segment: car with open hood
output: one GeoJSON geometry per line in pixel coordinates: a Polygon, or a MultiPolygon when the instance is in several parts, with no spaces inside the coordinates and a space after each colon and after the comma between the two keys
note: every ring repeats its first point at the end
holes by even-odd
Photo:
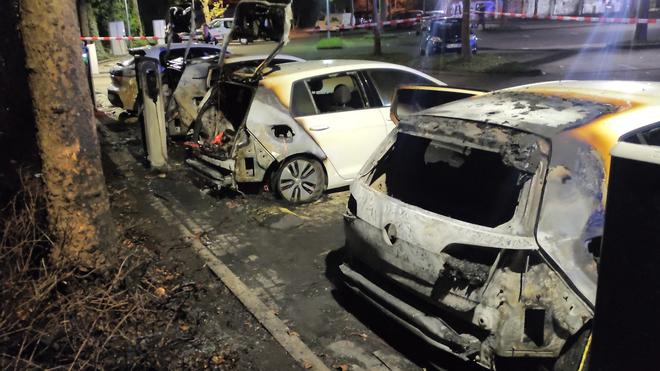
{"type": "Polygon", "coordinates": [[[530,357],[548,360],[557,369],[577,369],[587,346],[596,297],[597,265],[604,221],[604,206],[610,163],[610,149],[619,141],[657,144],[660,130],[660,83],[608,81],[563,81],[522,86],[483,94],[406,115],[366,163],[352,185],[345,218],[346,257],[338,272],[348,287],[433,346],[492,369],[498,360],[530,357]]]}

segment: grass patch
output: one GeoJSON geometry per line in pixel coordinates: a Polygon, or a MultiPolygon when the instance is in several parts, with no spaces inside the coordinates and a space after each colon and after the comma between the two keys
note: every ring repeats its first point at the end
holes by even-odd
{"type": "Polygon", "coordinates": [[[332,37],[330,38],[326,38],[320,39],[316,45],[317,50],[318,49],[339,49],[343,48],[343,42],[342,38],[336,37],[332,37]]]}
{"type": "Polygon", "coordinates": [[[431,56],[420,56],[412,57],[404,53],[387,53],[379,56],[373,54],[369,55],[356,56],[355,59],[363,59],[380,61],[404,65],[414,68],[427,71],[442,71],[457,72],[480,73],[515,74],[523,74],[532,75],[541,72],[524,63],[517,62],[502,56],[491,54],[481,54],[473,55],[469,62],[464,62],[462,58],[459,54],[444,54],[446,55],[435,54],[431,56]]]}

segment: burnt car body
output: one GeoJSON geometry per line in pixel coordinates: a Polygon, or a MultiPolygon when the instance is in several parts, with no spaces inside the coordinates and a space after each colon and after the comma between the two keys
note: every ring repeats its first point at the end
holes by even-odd
{"type": "Polygon", "coordinates": [[[243,1],[238,6],[233,34],[245,34],[244,25],[280,24],[283,34],[271,33],[270,40],[281,40],[270,56],[259,66],[231,70],[220,61],[219,79],[205,97],[195,124],[190,158],[186,162],[218,188],[238,188],[238,184],[269,184],[275,193],[291,203],[311,202],[319,198],[325,190],[348,185],[373,150],[394,126],[389,117],[389,105],[398,85],[406,83],[442,86],[442,82],[430,76],[404,66],[379,62],[348,60],[324,60],[269,66],[268,62],[273,60],[287,41],[290,22],[275,22],[276,19],[291,19],[291,5],[258,1],[243,1]]]}
{"type": "Polygon", "coordinates": [[[353,184],[345,218],[346,260],[339,268],[346,285],[433,346],[486,367],[495,367],[495,359],[525,357],[556,359],[556,368],[579,364],[586,340],[594,312],[599,244],[603,231],[603,214],[611,148],[620,140],[638,140],[640,131],[656,134],[660,121],[660,83],[623,82],[580,82],[572,81],[530,85],[493,92],[445,104],[404,118],[363,168],[353,184]]]}

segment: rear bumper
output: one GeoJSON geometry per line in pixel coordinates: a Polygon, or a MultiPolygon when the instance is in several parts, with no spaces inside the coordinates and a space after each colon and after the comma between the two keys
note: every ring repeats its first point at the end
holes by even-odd
{"type": "Polygon", "coordinates": [[[383,313],[435,348],[451,353],[466,361],[475,360],[475,356],[479,354],[480,342],[477,338],[463,334],[459,334],[440,318],[430,315],[392,295],[346,264],[341,264],[340,269],[343,282],[355,293],[365,299],[383,313]]]}
{"type": "Polygon", "coordinates": [[[366,243],[357,230],[352,216],[346,216],[345,226],[348,249],[348,261],[339,267],[340,277],[343,283],[354,292],[389,317],[430,345],[443,351],[449,352],[466,361],[477,361],[481,348],[481,341],[475,336],[458,331],[443,319],[439,309],[434,307],[385,277],[356,259],[351,254],[351,247],[361,250],[365,247],[357,245],[366,243]]]}

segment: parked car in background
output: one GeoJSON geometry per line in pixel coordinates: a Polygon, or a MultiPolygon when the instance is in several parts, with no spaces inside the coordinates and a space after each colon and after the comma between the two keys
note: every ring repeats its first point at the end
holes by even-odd
{"type": "Polygon", "coordinates": [[[233,18],[219,18],[211,21],[208,25],[209,31],[216,42],[222,41],[230,32],[233,25],[233,18]]]}
{"type": "MultiPolygon", "coordinates": [[[[456,52],[460,53],[462,49],[462,40],[461,35],[462,19],[458,18],[441,18],[443,19],[429,21],[423,27],[421,38],[420,51],[420,55],[431,55],[435,53],[439,53],[456,52]]],[[[469,43],[472,54],[477,54],[477,38],[471,30],[469,43]]]]}
{"type": "Polygon", "coordinates": [[[600,241],[603,234],[605,193],[609,175],[610,151],[618,141],[645,143],[658,137],[660,125],[660,83],[609,81],[563,81],[515,87],[452,102],[407,116],[377,149],[356,177],[345,216],[346,259],[339,273],[346,285],[431,345],[492,369],[499,359],[533,358],[547,361],[544,366],[560,370],[576,370],[586,352],[594,310],[600,241]]]}
{"type": "Polygon", "coordinates": [[[422,29],[422,20],[425,13],[421,10],[405,10],[396,12],[391,15],[390,20],[394,22],[390,27],[396,29],[402,30],[406,29],[411,30],[415,30],[416,34],[419,35],[422,29]]]}
{"type": "Polygon", "coordinates": [[[237,183],[266,183],[283,199],[294,204],[317,200],[326,189],[348,186],[371,153],[395,126],[390,117],[390,106],[396,89],[403,84],[444,85],[441,81],[408,67],[380,62],[349,60],[323,60],[284,64],[258,71],[238,71],[223,76],[216,88],[219,96],[203,108],[200,114],[200,126],[195,139],[199,146],[187,163],[221,187],[230,187],[237,183]]]}

